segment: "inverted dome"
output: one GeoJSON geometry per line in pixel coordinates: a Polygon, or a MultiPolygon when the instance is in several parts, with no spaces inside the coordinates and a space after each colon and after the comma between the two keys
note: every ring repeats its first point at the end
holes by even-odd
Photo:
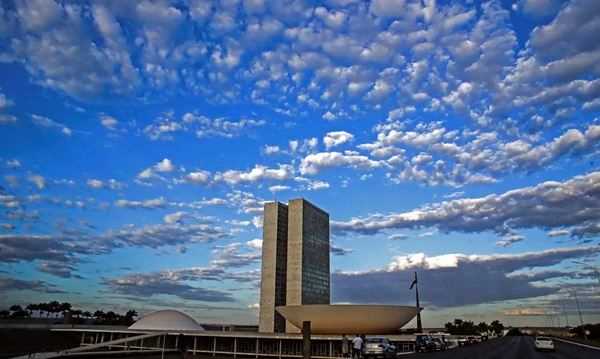
{"type": "Polygon", "coordinates": [[[276,307],[277,311],[287,320],[297,327],[302,329],[302,321],[311,321],[311,333],[316,334],[388,334],[395,333],[417,315],[417,309],[413,306],[381,305],[290,305],[276,307]]]}
{"type": "Polygon", "coordinates": [[[186,314],[175,310],[160,310],[144,316],[129,327],[132,330],[150,330],[173,331],[194,331],[205,330],[195,320],[186,314]]]}

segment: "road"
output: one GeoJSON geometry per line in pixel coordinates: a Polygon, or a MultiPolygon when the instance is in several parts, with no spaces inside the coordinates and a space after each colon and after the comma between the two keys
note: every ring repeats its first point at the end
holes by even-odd
{"type": "Polygon", "coordinates": [[[465,347],[457,348],[443,352],[421,353],[399,356],[399,358],[440,359],[450,358],[455,359],[533,359],[544,358],[561,359],[574,358],[572,359],[600,358],[600,350],[590,349],[559,341],[555,341],[556,352],[536,352],[534,345],[534,338],[529,336],[512,336],[495,339],[465,347]]]}

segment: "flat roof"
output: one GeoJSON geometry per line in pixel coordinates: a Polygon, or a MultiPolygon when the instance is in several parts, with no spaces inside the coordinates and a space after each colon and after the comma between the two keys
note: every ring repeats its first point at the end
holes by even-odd
{"type": "MultiPolygon", "coordinates": [[[[50,329],[53,331],[76,332],[107,333],[129,333],[134,334],[157,333],[166,333],[172,335],[182,334],[188,336],[228,337],[243,338],[281,339],[302,339],[302,334],[284,333],[269,333],[234,331],[229,332],[225,331],[163,331],[157,330],[153,331],[149,330],[112,329],[77,328],[61,328],[57,329],[50,329]]],[[[414,340],[416,335],[410,334],[380,334],[376,335],[367,335],[367,337],[386,337],[392,340],[414,340]]],[[[322,335],[314,334],[310,336],[314,340],[341,340],[343,335],[322,335]]],[[[347,335],[348,339],[352,339],[355,335],[347,335]]]]}

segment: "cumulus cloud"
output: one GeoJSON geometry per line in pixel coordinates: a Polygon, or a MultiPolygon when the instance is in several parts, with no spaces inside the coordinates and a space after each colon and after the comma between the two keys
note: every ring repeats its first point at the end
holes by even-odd
{"type": "Polygon", "coordinates": [[[242,183],[251,183],[266,180],[279,180],[277,181],[286,180],[292,178],[294,173],[294,168],[290,165],[281,165],[277,168],[271,168],[261,165],[255,165],[250,171],[228,170],[223,172],[219,172],[214,175],[215,181],[221,181],[231,185],[236,185],[242,183]]]}
{"type": "Polygon", "coordinates": [[[247,246],[256,250],[261,250],[262,248],[262,243],[263,243],[262,239],[252,239],[254,240],[247,241],[246,244],[247,246]]]}
{"type": "Polygon", "coordinates": [[[320,153],[310,154],[302,159],[300,166],[300,173],[304,175],[314,175],[327,168],[338,167],[348,167],[365,170],[369,170],[382,167],[384,166],[384,162],[370,159],[366,156],[350,153],[351,154],[336,152],[318,152],[320,153]]]}
{"type": "Polygon", "coordinates": [[[105,115],[104,115],[100,117],[100,122],[102,126],[112,131],[116,130],[119,123],[117,119],[111,116],[105,115]]]}
{"type": "Polygon", "coordinates": [[[212,118],[194,113],[189,112],[182,115],[181,119],[177,120],[170,114],[157,118],[152,124],[148,125],[144,128],[144,132],[151,140],[172,140],[175,133],[182,132],[193,132],[199,139],[214,137],[233,138],[238,137],[246,133],[252,129],[261,127],[267,124],[265,120],[243,118],[237,121],[224,118],[212,118]]]}
{"type": "Polygon", "coordinates": [[[116,249],[124,247],[136,247],[157,248],[182,246],[198,243],[205,243],[229,238],[231,234],[220,226],[210,221],[186,224],[179,221],[173,221],[173,217],[165,218],[165,223],[140,226],[130,225],[120,228],[112,229],[100,234],[91,234],[84,231],[64,231],[58,234],[50,235],[15,234],[0,234],[0,261],[9,263],[41,261],[48,264],[40,265],[39,269],[56,275],[67,276],[83,258],[91,256],[110,253],[116,249]]]}
{"type": "Polygon", "coordinates": [[[273,192],[274,193],[284,191],[291,189],[289,186],[278,185],[274,185],[269,187],[269,191],[273,192]]]}
{"type": "Polygon", "coordinates": [[[163,208],[168,204],[164,197],[157,197],[159,198],[138,201],[136,200],[118,199],[120,200],[115,201],[115,206],[125,208],[144,208],[148,209],[155,208],[163,208]]]}
{"type": "Polygon", "coordinates": [[[44,177],[40,175],[34,174],[32,174],[27,177],[27,180],[33,184],[40,190],[44,189],[46,186],[46,181],[44,177]]]}
{"type": "Polygon", "coordinates": [[[189,173],[185,176],[185,180],[190,183],[197,184],[205,184],[209,182],[210,180],[210,172],[201,170],[197,170],[189,173]]]}
{"type": "Polygon", "coordinates": [[[337,233],[354,233],[373,234],[385,230],[399,229],[436,228],[443,232],[453,232],[474,233],[490,231],[503,235],[510,234],[510,229],[561,229],[573,227],[580,230],[579,235],[582,236],[594,229],[586,226],[599,220],[598,196],[600,185],[600,172],[593,172],[587,175],[577,176],[563,182],[549,181],[533,186],[516,189],[500,194],[492,194],[484,197],[457,199],[432,204],[411,211],[384,215],[377,215],[361,218],[354,218],[346,222],[336,221],[332,222],[332,230],[337,233]]]}
{"type": "Polygon", "coordinates": [[[331,148],[351,141],[354,139],[354,135],[345,131],[335,131],[331,132],[328,132],[323,139],[323,143],[324,143],[327,150],[331,148]]]}
{"type": "Polygon", "coordinates": [[[408,289],[414,271],[418,270],[421,299],[425,306],[440,307],[450,307],[543,296],[558,293],[561,287],[553,285],[538,285],[540,281],[568,277],[568,273],[558,272],[548,272],[543,276],[531,276],[515,275],[514,272],[532,268],[541,269],[571,260],[597,257],[600,252],[600,246],[559,248],[541,251],[512,254],[496,254],[486,255],[457,253],[432,256],[420,253],[398,256],[394,257],[386,269],[363,272],[335,272],[331,278],[334,288],[333,301],[338,302],[371,303],[412,303],[415,294],[408,289]],[[405,287],[399,286],[389,286],[389,283],[405,283],[405,287]]]}
{"type": "Polygon", "coordinates": [[[180,223],[185,216],[187,215],[187,213],[182,211],[172,213],[168,214],[163,217],[164,222],[168,224],[180,223]]]}
{"type": "Polygon", "coordinates": [[[235,242],[224,246],[217,246],[213,251],[213,258],[210,263],[212,267],[223,268],[227,268],[244,267],[251,264],[256,263],[261,259],[261,252],[257,250],[256,242],[251,243],[255,246],[248,245],[248,247],[254,250],[250,252],[243,252],[242,250],[244,247],[242,243],[235,242]]]}
{"type": "Polygon", "coordinates": [[[99,189],[106,188],[114,190],[119,190],[124,188],[125,186],[124,184],[114,179],[110,179],[105,181],[97,179],[88,179],[86,183],[88,187],[95,189],[99,189]]]}
{"type": "Polygon", "coordinates": [[[176,167],[169,158],[165,158],[152,166],[143,170],[137,175],[137,179],[141,181],[146,181],[150,180],[154,178],[161,178],[159,174],[169,173],[175,171],[176,167]]]}
{"type": "Polygon", "coordinates": [[[265,145],[265,146],[263,149],[263,153],[266,155],[272,155],[281,152],[281,150],[279,146],[273,145],[265,145]]]}

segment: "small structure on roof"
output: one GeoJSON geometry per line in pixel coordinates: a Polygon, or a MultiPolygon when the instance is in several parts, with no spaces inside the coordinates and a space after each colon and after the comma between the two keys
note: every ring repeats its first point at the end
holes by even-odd
{"type": "Polygon", "coordinates": [[[159,310],[144,316],[129,327],[130,330],[155,331],[202,331],[205,329],[188,315],[182,312],[175,310],[159,310]]]}

